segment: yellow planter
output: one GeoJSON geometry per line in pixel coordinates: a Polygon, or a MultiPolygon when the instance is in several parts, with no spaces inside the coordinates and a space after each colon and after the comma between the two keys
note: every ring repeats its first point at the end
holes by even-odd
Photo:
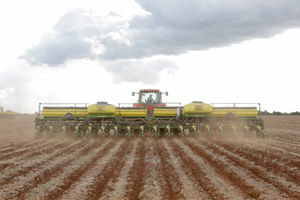
{"type": "Polygon", "coordinates": [[[72,114],[74,118],[75,117],[86,117],[87,115],[87,108],[83,108],[69,107],[44,107],[42,112],[42,116],[47,118],[52,117],[63,117],[68,113],[72,114]]]}
{"type": "Polygon", "coordinates": [[[219,107],[214,107],[212,112],[212,116],[215,117],[224,117],[232,115],[232,116],[237,117],[257,117],[258,113],[258,112],[257,108],[253,107],[225,107],[217,108],[219,107]]]}
{"type": "Polygon", "coordinates": [[[117,108],[115,112],[115,116],[122,117],[145,117],[147,116],[147,112],[146,108],[117,108]]]}
{"type": "Polygon", "coordinates": [[[114,115],[116,109],[114,105],[108,104],[93,104],[88,106],[88,115],[114,115]]]}
{"type": "Polygon", "coordinates": [[[164,108],[154,108],[154,116],[157,117],[174,117],[176,116],[176,112],[177,108],[170,108],[166,107],[164,108]]]}
{"type": "Polygon", "coordinates": [[[198,102],[192,102],[194,103],[186,104],[184,107],[183,111],[183,115],[210,115],[212,111],[212,106],[209,104],[198,102]]]}

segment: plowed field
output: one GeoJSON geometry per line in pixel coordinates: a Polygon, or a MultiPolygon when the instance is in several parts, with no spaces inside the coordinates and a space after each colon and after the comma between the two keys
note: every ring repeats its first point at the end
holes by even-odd
{"type": "Polygon", "coordinates": [[[216,139],[202,137],[196,138],[188,137],[184,138],[178,137],[170,139],[166,138],[126,138],[84,139],[78,140],[61,138],[45,139],[34,139],[34,117],[22,115],[14,119],[0,119],[0,199],[105,199],[226,199],[300,199],[300,117],[292,116],[264,116],[266,128],[264,138],[223,137],[216,139]]]}

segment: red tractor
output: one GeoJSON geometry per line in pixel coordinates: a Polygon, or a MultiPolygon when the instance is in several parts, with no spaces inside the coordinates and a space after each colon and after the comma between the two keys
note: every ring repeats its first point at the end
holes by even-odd
{"type": "Polygon", "coordinates": [[[168,92],[160,92],[160,90],[156,89],[142,89],[138,92],[132,92],[132,96],[136,95],[134,94],[139,94],[138,103],[133,104],[133,107],[146,107],[147,109],[147,115],[150,116],[153,114],[154,107],[166,107],[166,103],[162,103],[162,94],[166,94],[166,96],[168,96],[168,92]]]}

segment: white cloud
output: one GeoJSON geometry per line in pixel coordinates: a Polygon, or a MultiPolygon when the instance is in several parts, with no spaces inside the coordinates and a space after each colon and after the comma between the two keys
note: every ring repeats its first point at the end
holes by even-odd
{"type": "Polygon", "coordinates": [[[53,29],[53,33],[46,33],[39,44],[26,51],[23,57],[32,64],[46,64],[52,66],[63,64],[71,59],[77,59],[84,58],[93,59],[98,58],[107,60],[150,57],[156,55],[177,55],[193,50],[204,50],[215,47],[224,46],[255,38],[270,37],[292,27],[300,26],[300,2],[297,0],[289,0],[243,1],[231,0],[226,2],[218,0],[213,1],[209,0],[203,1],[191,0],[187,2],[178,0],[151,1],[137,0],[141,7],[150,14],[144,15],[137,15],[132,18],[124,18],[120,15],[112,13],[104,15],[98,15],[90,11],[86,11],[82,9],[73,9],[59,19],[53,29]],[[96,47],[98,54],[93,54],[95,47],[96,47]]]}
{"type": "Polygon", "coordinates": [[[105,66],[106,66],[107,71],[111,72],[114,78],[114,82],[118,83],[127,82],[139,82],[147,84],[154,84],[160,81],[161,74],[164,70],[169,70],[171,74],[177,67],[175,63],[171,61],[167,58],[160,59],[154,58],[149,59],[129,60],[117,60],[113,62],[106,62],[105,66]]]}

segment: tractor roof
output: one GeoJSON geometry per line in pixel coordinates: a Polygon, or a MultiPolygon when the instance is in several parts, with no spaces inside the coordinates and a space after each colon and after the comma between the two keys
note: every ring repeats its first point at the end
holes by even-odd
{"type": "Polygon", "coordinates": [[[161,92],[157,89],[141,89],[140,92],[161,92]]]}

